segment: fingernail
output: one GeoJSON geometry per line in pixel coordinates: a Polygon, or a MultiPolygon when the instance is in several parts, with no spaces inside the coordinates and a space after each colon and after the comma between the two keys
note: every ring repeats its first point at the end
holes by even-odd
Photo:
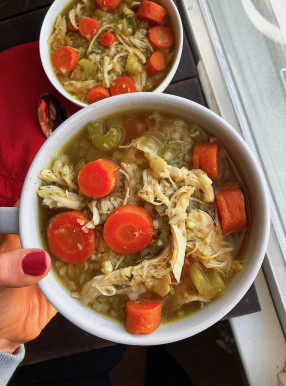
{"type": "Polygon", "coordinates": [[[22,261],[22,269],[24,273],[25,274],[31,276],[41,276],[46,271],[47,267],[46,253],[43,251],[32,251],[25,255],[24,259],[22,261]]]}

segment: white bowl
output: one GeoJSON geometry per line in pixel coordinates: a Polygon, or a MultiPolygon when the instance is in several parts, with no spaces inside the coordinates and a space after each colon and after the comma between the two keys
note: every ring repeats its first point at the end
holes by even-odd
{"type": "MultiPolygon", "coordinates": [[[[52,32],[55,21],[57,15],[60,14],[65,7],[71,0],[55,0],[49,9],[46,15],[41,28],[39,44],[40,44],[40,56],[44,70],[50,81],[59,92],[69,100],[79,106],[84,107],[88,104],[79,101],[66,91],[61,84],[53,71],[50,58],[49,47],[47,42],[52,32]]],[[[172,0],[157,0],[158,4],[161,4],[168,11],[175,38],[175,43],[173,61],[166,76],[163,80],[153,92],[160,93],[165,90],[172,80],[177,70],[181,58],[183,43],[183,29],[181,19],[178,11],[172,0]]]]}
{"type": "Polygon", "coordinates": [[[46,141],[36,156],[26,177],[20,201],[20,235],[23,248],[42,248],[37,221],[38,211],[37,190],[41,182],[37,176],[40,170],[49,163],[51,154],[57,151],[70,137],[91,120],[122,110],[141,108],[150,108],[166,110],[196,121],[219,139],[235,164],[246,187],[248,193],[250,214],[250,221],[247,237],[245,256],[246,262],[242,270],[234,278],[223,295],[219,298],[213,301],[202,310],[184,319],[168,324],[160,326],[156,331],[148,335],[133,335],[126,332],[124,326],[100,316],[90,309],[82,306],[80,302],[72,298],[67,290],[53,275],[53,269],[39,284],[40,289],[57,310],[73,323],[89,333],[111,341],[132,345],[149,345],[164,344],[183,339],[199,333],[224,317],[243,297],[255,279],[263,260],[268,240],[270,223],[269,206],[265,181],[259,166],[247,145],[237,132],[225,121],[207,108],[183,98],[165,94],[143,93],[136,93],[117,96],[112,98],[107,102],[103,100],[94,105],[89,106],[79,111],[63,123],[46,141]]]}

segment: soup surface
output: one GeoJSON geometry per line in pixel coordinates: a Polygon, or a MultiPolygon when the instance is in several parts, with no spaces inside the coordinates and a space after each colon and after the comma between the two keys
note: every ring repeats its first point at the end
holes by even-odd
{"type": "Polygon", "coordinates": [[[58,15],[49,42],[52,66],[62,86],[74,97],[80,101],[89,104],[110,96],[131,92],[150,91],[156,88],[166,75],[173,59],[174,35],[168,20],[168,14],[165,8],[153,1],[107,0],[77,0],[70,3],[62,13],[58,15]]]}
{"type": "Polygon", "coordinates": [[[56,270],[74,298],[91,307],[97,312],[125,324],[130,333],[146,333],[154,331],[160,323],[169,322],[197,311],[221,295],[236,272],[242,269],[241,254],[247,227],[245,190],[228,156],[220,144],[196,123],[165,111],[155,111],[148,108],[117,113],[89,123],[68,141],[58,153],[52,155],[50,164],[39,173],[42,183],[37,192],[40,198],[39,211],[39,220],[44,244],[53,257],[56,270]]]}

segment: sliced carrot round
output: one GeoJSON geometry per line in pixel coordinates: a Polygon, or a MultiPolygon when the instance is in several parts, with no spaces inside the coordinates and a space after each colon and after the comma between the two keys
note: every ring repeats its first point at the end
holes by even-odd
{"type": "Polygon", "coordinates": [[[50,249],[57,258],[69,263],[80,263],[88,259],[92,254],[96,246],[97,238],[96,230],[87,228],[86,225],[90,220],[80,212],[74,211],[70,212],[67,212],[56,215],[49,223],[47,231],[47,236],[50,249]]]}
{"type": "Polygon", "coordinates": [[[122,143],[126,144],[130,143],[132,140],[137,138],[143,135],[146,130],[148,129],[149,125],[149,123],[147,119],[143,117],[142,118],[138,117],[131,117],[124,121],[123,127],[124,137],[124,142],[122,143]]]}
{"type": "Polygon", "coordinates": [[[166,67],[166,61],[165,57],[163,53],[159,51],[155,52],[154,52],[147,61],[145,69],[148,74],[150,75],[154,75],[161,71],[163,71],[166,67]]]}
{"type": "Polygon", "coordinates": [[[211,143],[203,141],[201,142],[197,142],[194,147],[193,152],[193,167],[197,169],[201,169],[207,174],[210,179],[215,180],[219,180],[219,167],[220,145],[216,142],[211,143]]]}
{"type": "Polygon", "coordinates": [[[215,200],[217,205],[218,213],[219,218],[223,234],[225,234],[236,231],[241,231],[247,227],[247,219],[245,205],[245,201],[243,193],[240,187],[230,187],[223,189],[215,195],[215,200]]]}
{"type": "Polygon", "coordinates": [[[136,13],[136,17],[141,20],[145,20],[154,24],[158,24],[160,25],[164,23],[168,15],[168,14],[167,10],[158,4],[155,3],[150,1],[146,0],[142,1],[136,13]]]}
{"type": "Polygon", "coordinates": [[[97,3],[99,7],[104,8],[106,8],[110,10],[117,8],[120,5],[121,1],[122,0],[96,0],[97,3]]]}
{"type": "Polygon", "coordinates": [[[116,78],[113,82],[110,88],[111,95],[113,96],[121,94],[130,93],[132,93],[136,91],[136,87],[135,84],[132,79],[126,76],[123,76],[116,78]]]}
{"type": "Polygon", "coordinates": [[[101,86],[96,86],[92,89],[91,89],[87,95],[87,100],[88,104],[91,104],[98,101],[106,98],[110,96],[109,90],[108,89],[101,86]]]}
{"type": "Polygon", "coordinates": [[[52,58],[52,64],[58,73],[63,74],[73,71],[77,64],[79,57],[79,53],[74,48],[67,46],[61,46],[53,53],[52,58]]]}
{"type": "Polygon", "coordinates": [[[108,47],[114,43],[115,42],[115,38],[114,34],[108,31],[101,35],[99,40],[101,45],[104,47],[108,47]]]}
{"type": "Polygon", "coordinates": [[[174,42],[174,35],[172,31],[169,27],[163,26],[155,26],[149,29],[148,38],[151,45],[157,49],[166,49],[172,46],[174,42]]]}
{"type": "Polygon", "coordinates": [[[161,321],[162,309],[163,305],[162,301],[158,300],[141,300],[137,302],[127,301],[126,310],[126,321],[125,326],[127,331],[133,334],[146,334],[154,332],[159,326],[161,321]]]}
{"type": "Polygon", "coordinates": [[[113,250],[119,253],[126,254],[136,253],[146,248],[152,240],[153,230],[153,225],[151,216],[146,210],[141,207],[133,205],[123,205],[112,211],[105,223],[103,233],[104,239],[107,245],[113,250]]]}
{"type": "Polygon", "coordinates": [[[78,175],[78,182],[80,189],[82,193],[90,197],[96,198],[103,197],[111,193],[115,188],[117,184],[118,180],[118,167],[112,161],[105,159],[98,159],[98,160],[87,163],[80,171],[78,175]]]}
{"type": "Polygon", "coordinates": [[[98,31],[99,30],[99,26],[97,20],[94,19],[89,17],[84,17],[86,18],[82,19],[79,25],[79,31],[81,35],[87,39],[90,39],[94,37],[98,31]]]}

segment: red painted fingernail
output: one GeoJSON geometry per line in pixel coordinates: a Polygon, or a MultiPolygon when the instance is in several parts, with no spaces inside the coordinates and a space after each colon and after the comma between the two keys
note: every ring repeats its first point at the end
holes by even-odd
{"type": "Polygon", "coordinates": [[[22,261],[22,269],[24,273],[25,274],[31,276],[41,276],[46,271],[47,267],[46,253],[43,251],[34,251],[27,253],[22,261]]]}

